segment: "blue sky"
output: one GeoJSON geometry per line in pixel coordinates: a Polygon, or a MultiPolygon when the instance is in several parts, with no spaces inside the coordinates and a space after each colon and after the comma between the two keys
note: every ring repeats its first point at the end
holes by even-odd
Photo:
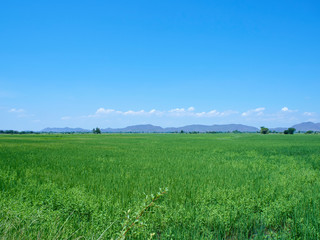
{"type": "Polygon", "coordinates": [[[320,1],[170,1],[12,1],[1,2],[0,16],[0,129],[37,130],[47,127],[121,127],[129,125],[149,123],[165,127],[192,124],[211,124],[240,123],[254,126],[285,127],[304,121],[320,122],[320,106],[320,1]]]}

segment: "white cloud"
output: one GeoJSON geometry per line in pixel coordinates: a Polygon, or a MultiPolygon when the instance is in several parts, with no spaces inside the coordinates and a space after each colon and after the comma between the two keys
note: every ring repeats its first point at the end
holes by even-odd
{"type": "MultiPolygon", "coordinates": [[[[297,123],[306,120],[301,117],[312,117],[317,115],[315,113],[309,112],[300,113],[296,110],[292,110],[287,107],[283,107],[281,111],[271,112],[267,112],[265,107],[260,107],[248,110],[240,113],[240,112],[232,110],[220,111],[214,109],[207,111],[196,111],[194,107],[182,108],[177,107],[169,110],[159,110],[155,109],[147,110],[144,109],[140,110],[127,110],[127,111],[104,108],[98,108],[94,114],[82,117],[83,118],[93,118],[100,119],[100,121],[126,121],[132,122],[136,121],[141,122],[169,121],[173,122],[177,121],[182,122],[193,122],[202,121],[219,123],[231,122],[251,124],[258,122],[262,124],[267,124],[272,122],[285,123],[297,123]]],[[[61,118],[63,120],[69,120],[68,116],[61,118]]]]}
{"type": "MultiPolygon", "coordinates": [[[[167,126],[193,124],[197,123],[202,124],[215,124],[238,123],[257,126],[261,125],[265,125],[269,127],[287,126],[302,122],[315,117],[318,114],[311,112],[300,112],[296,110],[292,110],[287,107],[279,108],[279,111],[267,111],[265,107],[260,107],[241,112],[230,110],[221,111],[214,109],[207,111],[198,111],[193,107],[181,107],[164,110],[150,109],[132,110],[120,110],[100,107],[93,114],[76,118],[77,117],[72,117],[73,120],[80,119],[87,119],[88,122],[92,121],[96,124],[110,124],[117,125],[121,124],[124,126],[135,124],[147,123],[159,125],[167,124],[167,126]]],[[[68,120],[68,115],[62,119],[64,120],[68,120]]]]}
{"type": "Polygon", "coordinates": [[[298,110],[292,110],[287,107],[283,107],[281,110],[281,112],[291,113],[294,112],[298,112],[298,110]]]}
{"type": "Polygon", "coordinates": [[[70,120],[72,118],[69,116],[65,116],[60,118],[62,119],[60,120],[70,120]]]}
{"type": "Polygon", "coordinates": [[[254,112],[260,112],[265,110],[265,108],[263,107],[259,108],[254,109],[254,112]]]}
{"type": "Polygon", "coordinates": [[[220,112],[216,110],[212,110],[208,112],[207,111],[207,116],[210,117],[220,117],[224,116],[225,113],[224,112],[220,112]]]}
{"type": "Polygon", "coordinates": [[[242,113],[241,115],[245,117],[248,116],[253,115],[251,114],[255,114],[259,116],[263,115],[263,113],[265,109],[264,107],[258,107],[260,108],[252,109],[242,113]]]}
{"type": "Polygon", "coordinates": [[[154,109],[153,109],[149,111],[148,114],[149,115],[155,115],[159,116],[163,115],[164,112],[154,109]]]}
{"type": "Polygon", "coordinates": [[[121,114],[126,115],[143,115],[147,113],[143,110],[137,111],[135,111],[129,110],[129,111],[124,112],[121,114]]]}
{"type": "Polygon", "coordinates": [[[9,112],[14,113],[22,113],[26,111],[23,109],[19,109],[13,108],[9,110],[9,112]]]}
{"type": "Polygon", "coordinates": [[[185,109],[183,108],[174,108],[176,109],[169,110],[169,112],[176,113],[184,113],[185,111],[185,109]]]}
{"type": "Polygon", "coordinates": [[[195,116],[200,117],[202,117],[206,115],[206,112],[198,112],[200,113],[195,113],[195,116]]]}
{"type": "Polygon", "coordinates": [[[303,115],[306,116],[314,116],[316,114],[313,112],[304,112],[303,115]]]}
{"type": "Polygon", "coordinates": [[[106,114],[114,112],[116,110],[110,109],[99,108],[98,110],[97,108],[96,114],[106,114]]]}
{"type": "MultiPolygon", "coordinates": [[[[89,118],[100,118],[110,114],[124,116],[157,116],[180,117],[225,117],[234,114],[238,113],[237,111],[229,110],[221,112],[217,111],[218,110],[213,110],[206,112],[195,112],[195,108],[194,107],[190,107],[186,109],[184,108],[176,108],[166,111],[162,111],[154,109],[153,109],[149,111],[144,110],[134,111],[135,110],[122,111],[111,109],[100,108],[96,110],[95,114],[82,117],[84,118],[88,117],[89,118]]],[[[68,118],[63,116],[63,120],[67,120],[68,118]]]]}
{"type": "Polygon", "coordinates": [[[153,109],[149,111],[141,110],[137,111],[131,110],[126,111],[122,111],[111,109],[100,108],[96,110],[95,114],[86,116],[90,118],[96,117],[95,118],[99,117],[103,117],[103,116],[112,114],[114,115],[133,116],[137,116],[142,115],[146,116],[151,115],[161,115],[163,112],[153,109]]]}
{"type": "Polygon", "coordinates": [[[207,112],[203,112],[195,113],[194,115],[198,117],[213,117],[221,115],[221,113],[216,110],[212,110],[207,112]]]}
{"type": "Polygon", "coordinates": [[[192,115],[192,112],[187,111],[183,108],[174,108],[176,109],[172,109],[165,113],[168,114],[171,116],[177,116],[175,117],[184,116],[188,116],[192,115]]]}
{"type": "Polygon", "coordinates": [[[220,112],[216,110],[210,110],[212,111],[204,112],[194,113],[193,116],[202,117],[226,117],[233,114],[237,114],[238,113],[237,111],[229,110],[221,112],[220,112]]]}
{"type": "Polygon", "coordinates": [[[7,112],[14,114],[19,118],[33,117],[35,115],[33,114],[27,113],[27,111],[23,109],[20,109],[12,108],[7,112]]]}
{"type": "Polygon", "coordinates": [[[221,112],[220,115],[223,116],[227,116],[235,114],[238,114],[240,112],[232,110],[226,110],[228,111],[221,112]]]}

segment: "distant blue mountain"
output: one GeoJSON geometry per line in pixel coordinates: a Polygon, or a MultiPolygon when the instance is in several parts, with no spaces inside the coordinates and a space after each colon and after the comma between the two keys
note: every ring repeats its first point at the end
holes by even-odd
{"type": "MultiPolygon", "coordinates": [[[[150,124],[146,124],[144,125],[136,125],[130,126],[123,128],[109,128],[101,129],[101,132],[108,133],[159,133],[182,132],[180,131],[189,132],[230,132],[234,131],[247,132],[256,132],[260,130],[255,127],[239,124],[212,125],[189,125],[181,127],[173,127],[163,128],[159,126],[155,126],[150,124]]],[[[70,128],[67,127],[63,128],[45,128],[40,132],[57,133],[76,132],[83,133],[88,132],[92,132],[92,130],[85,129],[79,128],[70,128]]],[[[305,132],[309,130],[314,131],[320,131],[320,123],[306,122],[298,124],[291,126],[298,131],[305,132]]],[[[288,128],[280,127],[282,128],[270,128],[271,131],[282,132],[288,128]]]]}
{"type": "Polygon", "coordinates": [[[227,124],[225,125],[213,125],[209,126],[205,125],[188,125],[183,127],[173,128],[165,128],[165,131],[168,132],[178,132],[182,131],[187,132],[228,132],[237,131],[235,130],[242,132],[254,132],[259,131],[259,129],[255,127],[243,125],[241,124],[227,124]]]}
{"type": "Polygon", "coordinates": [[[66,127],[64,128],[46,128],[40,131],[41,132],[54,133],[58,133],[75,132],[84,132],[82,133],[88,132],[92,132],[92,130],[90,130],[79,128],[72,128],[66,127]]]}
{"type": "Polygon", "coordinates": [[[155,126],[150,124],[145,124],[147,125],[138,125],[130,126],[123,128],[111,128],[101,129],[102,132],[126,132],[149,133],[157,133],[164,132],[164,130],[163,128],[159,126],[155,126]]]}
{"type": "Polygon", "coordinates": [[[163,128],[159,126],[156,126],[148,124],[146,125],[137,125],[131,126],[124,128],[119,128],[115,129],[109,128],[105,129],[101,129],[102,132],[126,132],[149,133],[160,133],[181,132],[181,131],[188,132],[231,132],[237,130],[241,132],[255,132],[259,130],[259,129],[254,127],[238,124],[216,125],[206,126],[208,125],[189,125],[181,127],[173,127],[163,128]]]}
{"type": "Polygon", "coordinates": [[[283,132],[289,128],[282,127],[278,127],[276,128],[271,128],[268,130],[278,132],[283,132]]]}
{"type": "Polygon", "coordinates": [[[320,123],[307,122],[304,122],[302,123],[291,126],[297,130],[295,131],[300,131],[305,132],[310,130],[313,131],[320,131],[320,123]]]}

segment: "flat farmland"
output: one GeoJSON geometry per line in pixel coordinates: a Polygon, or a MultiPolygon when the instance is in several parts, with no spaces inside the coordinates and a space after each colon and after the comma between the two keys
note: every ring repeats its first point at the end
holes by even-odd
{"type": "Polygon", "coordinates": [[[231,134],[106,134],[96,135],[90,134],[58,135],[0,135],[0,239],[320,239],[320,135],[242,134],[231,134]]]}

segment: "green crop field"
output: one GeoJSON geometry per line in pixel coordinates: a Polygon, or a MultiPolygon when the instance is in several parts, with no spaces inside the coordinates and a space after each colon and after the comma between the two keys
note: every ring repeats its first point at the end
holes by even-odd
{"type": "Polygon", "coordinates": [[[320,135],[308,135],[300,134],[290,135],[228,134],[106,134],[98,135],[88,134],[66,135],[0,135],[0,239],[171,239],[320,239],[320,135]]]}

